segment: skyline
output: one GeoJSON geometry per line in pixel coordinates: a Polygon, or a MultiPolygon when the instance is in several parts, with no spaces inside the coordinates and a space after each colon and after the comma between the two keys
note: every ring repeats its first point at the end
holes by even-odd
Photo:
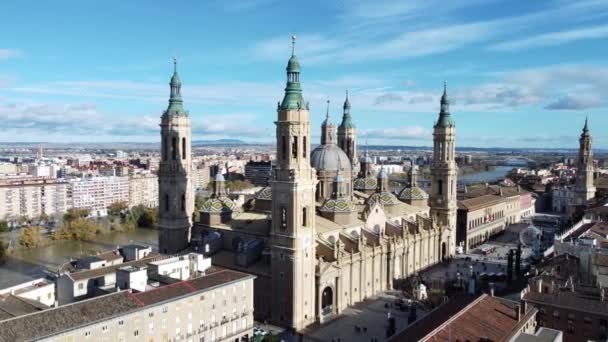
{"type": "Polygon", "coordinates": [[[0,16],[2,32],[9,32],[0,45],[0,111],[4,142],[33,141],[64,142],[159,142],[158,126],[161,113],[167,107],[173,55],[178,57],[178,69],[183,85],[184,103],[192,118],[194,140],[234,138],[263,143],[273,142],[276,102],[282,98],[286,64],[290,54],[292,32],[298,36],[296,52],[302,65],[302,84],[305,100],[310,101],[313,137],[316,144],[329,96],[332,121],[340,122],[344,94],[347,88],[359,139],[378,145],[430,146],[432,126],[438,112],[443,83],[447,79],[451,110],[457,129],[457,145],[471,147],[545,147],[576,148],[585,117],[589,117],[595,148],[608,148],[608,137],[599,129],[608,124],[607,107],[608,66],[599,58],[608,52],[608,26],[601,22],[608,14],[608,3],[597,1],[544,1],[540,2],[472,1],[462,4],[446,4],[436,1],[389,2],[371,5],[362,1],[325,4],[319,2],[286,4],[271,0],[259,0],[226,4],[216,1],[203,6],[194,2],[148,7],[132,3],[106,2],[107,6],[66,1],[55,5],[39,4],[37,11],[28,11],[27,5],[10,2],[0,16]]]}

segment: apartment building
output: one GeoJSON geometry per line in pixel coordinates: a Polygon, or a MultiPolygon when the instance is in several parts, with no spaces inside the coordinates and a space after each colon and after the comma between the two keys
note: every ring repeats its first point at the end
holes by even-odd
{"type": "Polygon", "coordinates": [[[249,341],[253,336],[253,283],[255,276],[235,271],[214,267],[203,276],[190,280],[178,282],[141,292],[126,290],[108,294],[75,303],[0,321],[0,342],[17,341],[120,341],[211,341],[216,342],[231,341],[249,341]]]}
{"type": "Polygon", "coordinates": [[[129,177],[89,177],[87,178],[78,178],[69,180],[70,188],[71,203],[73,208],[89,209],[92,216],[106,216],[108,207],[116,202],[129,202],[129,177]]]}
{"type": "Polygon", "coordinates": [[[19,179],[8,179],[0,181],[0,219],[8,219],[23,216],[34,218],[43,215],[51,215],[64,213],[69,207],[69,201],[68,194],[69,184],[61,180],[34,178],[23,178],[19,179]]]}
{"type": "Polygon", "coordinates": [[[129,177],[129,207],[139,206],[140,205],[151,208],[157,207],[159,195],[158,188],[158,176],[151,174],[140,174],[129,177]]]}

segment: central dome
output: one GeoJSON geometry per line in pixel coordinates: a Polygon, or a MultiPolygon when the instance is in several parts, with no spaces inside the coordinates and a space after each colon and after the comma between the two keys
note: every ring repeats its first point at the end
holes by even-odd
{"type": "Polygon", "coordinates": [[[351,164],[347,155],[341,148],[334,144],[328,144],[326,145],[321,145],[314,149],[311,155],[311,166],[315,168],[318,171],[333,171],[352,172],[351,164]]]}

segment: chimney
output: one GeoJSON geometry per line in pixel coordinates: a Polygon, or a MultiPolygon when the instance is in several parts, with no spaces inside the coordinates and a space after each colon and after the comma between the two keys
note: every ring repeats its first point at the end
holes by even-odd
{"type": "Polygon", "coordinates": [[[518,303],[515,308],[516,320],[519,322],[521,319],[520,305],[518,303]]]}

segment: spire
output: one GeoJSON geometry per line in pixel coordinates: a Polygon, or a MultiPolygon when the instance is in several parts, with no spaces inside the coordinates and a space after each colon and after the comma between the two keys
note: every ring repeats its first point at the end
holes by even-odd
{"type": "Polygon", "coordinates": [[[177,60],[174,56],[173,60],[174,68],[174,72],[171,78],[170,83],[170,94],[169,105],[165,113],[167,115],[181,115],[185,116],[189,114],[183,107],[183,100],[181,96],[181,87],[182,83],[177,72],[177,60]]]}
{"type": "Polygon", "coordinates": [[[336,143],[335,142],[335,128],[334,124],[332,124],[330,120],[329,109],[330,102],[329,97],[326,102],[327,106],[326,117],[322,124],[321,129],[321,145],[332,144],[336,143]]]}
{"type": "Polygon", "coordinates": [[[589,132],[588,123],[588,117],[586,116],[585,120],[585,124],[583,130],[584,133],[588,133],[589,132]]]}
{"type": "Polygon", "coordinates": [[[345,101],[343,107],[343,117],[339,127],[341,130],[351,128],[355,128],[355,126],[352,121],[352,118],[350,114],[351,105],[348,96],[348,90],[346,90],[346,96],[345,101]]]}
{"type": "Polygon", "coordinates": [[[444,81],[444,90],[441,98],[440,105],[441,103],[439,119],[434,127],[441,127],[443,128],[453,126],[454,124],[450,117],[449,106],[449,102],[447,94],[447,81],[444,81]]]}
{"type": "Polygon", "coordinates": [[[286,69],[287,73],[287,83],[283,100],[279,108],[280,110],[291,109],[297,109],[306,108],[307,106],[304,101],[300,84],[300,65],[296,55],[295,54],[295,46],[296,36],[292,35],[292,54],[290,58],[286,69]]]}

